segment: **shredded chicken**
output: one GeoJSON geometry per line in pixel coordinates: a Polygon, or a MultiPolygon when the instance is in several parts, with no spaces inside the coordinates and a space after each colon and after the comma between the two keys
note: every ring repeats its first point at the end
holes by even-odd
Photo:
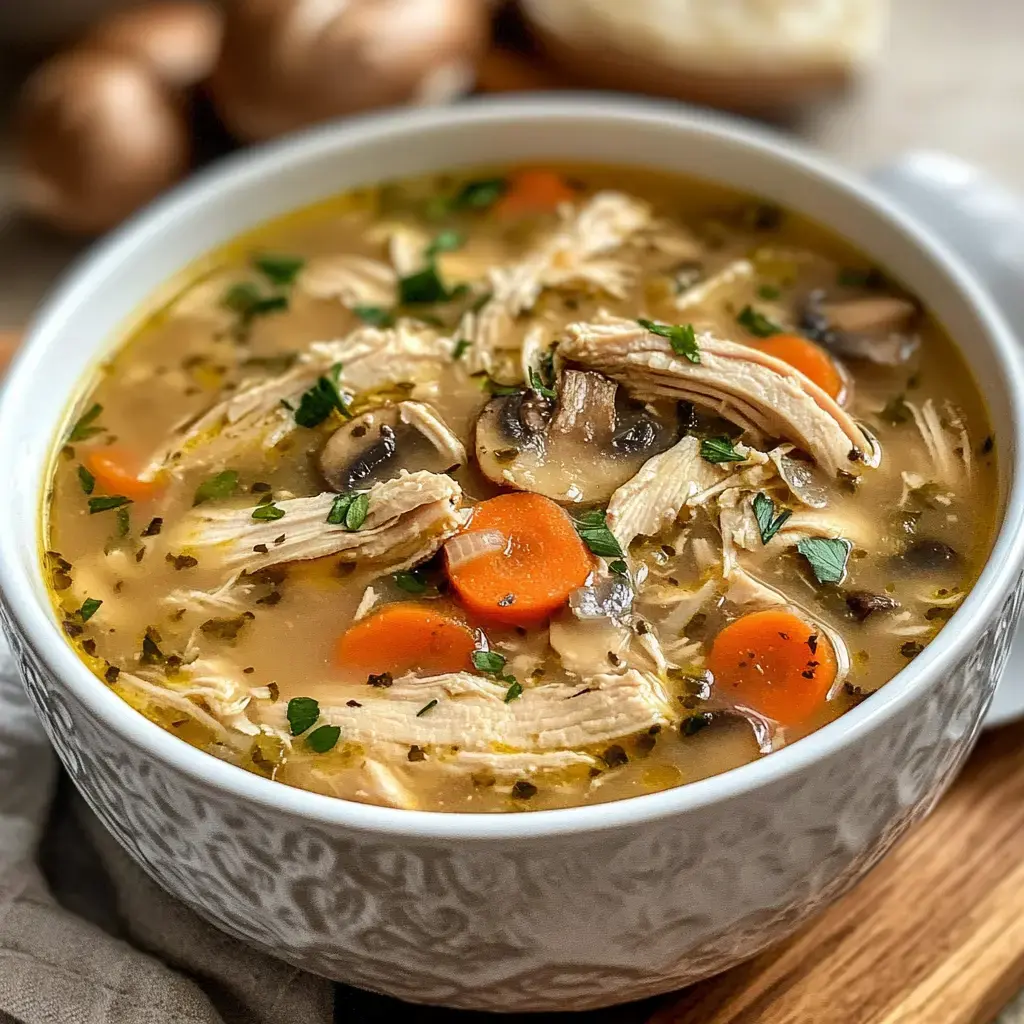
{"type": "Polygon", "coordinates": [[[466,450],[459,438],[443,419],[429,406],[419,402],[404,401],[398,404],[399,415],[402,421],[416,428],[447,462],[452,468],[466,464],[468,460],[466,450]]]}
{"type": "Polygon", "coordinates": [[[754,265],[748,260],[742,259],[731,263],[717,273],[683,291],[676,299],[675,306],[680,312],[690,312],[704,306],[723,301],[734,296],[736,288],[754,283],[758,277],[754,265]]]}
{"type": "Polygon", "coordinates": [[[347,308],[366,307],[378,307],[389,308],[395,305],[397,298],[396,292],[397,276],[394,270],[386,264],[368,257],[351,254],[330,254],[311,258],[300,273],[296,287],[315,299],[340,301],[347,308]]]}
{"type": "Polygon", "coordinates": [[[460,486],[448,476],[421,471],[413,473],[403,472],[397,478],[373,485],[368,491],[369,505],[365,522],[355,531],[326,522],[337,494],[331,492],[276,502],[285,516],[271,521],[252,519],[253,507],[229,508],[202,505],[192,510],[168,536],[169,550],[190,552],[202,561],[209,559],[229,573],[250,572],[289,561],[313,559],[340,554],[350,561],[372,566],[383,573],[413,566],[434,554],[462,525],[464,517],[457,509],[462,496],[460,486]]]}
{"type": "Polygon", "coordinates": [[[451,361],[452,340],[412,321],[401,321],[393,328],[383,330],[371,327],[361,327],[339,341],[315,343],[299,357],[297,365],[281,375],[244,386],[197,418],[180,426],[169,444],[156,453],[139,476],[150,481],[161,471],[222,461],[239,451],[251,447],[272,448],[297,427],[294,416],[303,394],[334,367],[341,366],[337,386],[347,393],[356,394],[399,382],[412,382],[436,376],[443,365],[451,361]]]}
{"type": "Polygon", "coordinates": [[[640,397],[665,397],[689,400],[707,406],[755,434],[786,437],[799,445],[830,473],[856,471],[858,465],[877,466],[879,454],[872,440],[829,395],[787,364],[752,347],[717,339],[707,333],[698,336],[700,363],[694,363],[674,353],[669,340],[644,329],[634,321],[603,314],[595,322],[570,324],[558,352],[560,361],[573,362],[615,378],[640,397]]]}
{"type": "MultiPolygon", "coordinates": [[[[459,748],[450,758],[455,762],[463,752],[472,752],[479,766],[497,768],[506,754],[530,754],[537,757],[603,744],[672,721],[674,712],[668,695],[656,677],[635,670],[620,674],[600,674],[587,679],[585,686],[579,688],[560,683],[528,687],[520,698],[506,703],[507,686],[465,672],[423,678],[403,677],[385,690],[370,690],[353,708],[346,703],[351,691],[320,697],[321,721],[339,726],[346,738],[371,752],[380,744],[434,748],[459,748]]],[[[284,728],[285,708],[280,702],[257,709],[264,724],[284,728]]]]}
{"type": "Polygon", "coordinates": [[[571,615],[564,615],[552,620],[549,629],[549,644],[558,656],[565,671],[582,679],[598,674],[611,672],[613,668],[625,667],[631,640],[631,631],[624,623],[610,618],[581,620],[571,615]]]}

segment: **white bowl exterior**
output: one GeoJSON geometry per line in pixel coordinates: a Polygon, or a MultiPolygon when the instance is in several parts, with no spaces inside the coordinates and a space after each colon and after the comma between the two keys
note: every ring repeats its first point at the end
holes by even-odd
{"type": "Polygon", "coordinates": [[[1022,547],[1020,364],[1012,340],[991,306],[950,258],[867,189],[758,133],[665,106],[542,98],[401,115],[322,130],[249,154],[179,190],[101,248],[50,303],[13,371],[0,409],[0,477],[17,483],[0,536],[0,619],[24,671],[28,693],[69,773],[106,826],[159,883],[219,926],[311,971],[416,1001],[501,1010],[583,1009],[675,988],[726,968],[776,940],[858,878],[912,822],[929,810],[970,748],[1002,667],[1019,608],[1022,547]],[[533,157],[631,163],[708,177],[803,211],[845,236],[921,295],[960,343],[988,398],[1003,465],[998,496],[1004,527],[981,581],[934,643],[878,695],[812,736],[762,761],[694,785],[615,804],[523,815],[425,814],[347,803],[269,783],[198,752],[144,720],[92,676],[63,641],[48,605],[37,562],[41,544],[39,506],[51,443],[70,396],[137,307],[194,257],[266,219],[355,185],[460,165],[522,160],[533,157]]]}

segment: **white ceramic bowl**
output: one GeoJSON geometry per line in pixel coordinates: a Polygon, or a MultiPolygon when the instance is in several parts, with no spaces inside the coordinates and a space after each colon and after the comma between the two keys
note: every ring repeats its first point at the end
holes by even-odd
{"type": "Polygon", "coordinates": [[[0,408],[0,477],[6,484],[0,547],[0,618],[23,667],[29,695],[74,782],[112,833],[160,884],[221,928],[314,972],[416,1001],[505,1010],[584,1009],[675,988],[722,970],[784,936],[861,876],[908,826],[929,810],[969,751],[1002,667],[1021,597],[1022,533],[1022,364],[997,313],[954,259],[868,186],[762,132],[681,108],[610,100],[538,97],[403,113],[328,127],[243,154],[186,184],[98,247],[68,279],[43,311],[11,373],[0,408]],[[981,581],[936,640],[883,690],[830,726],[763,760],[689,786],[611,804],[525,814],[463,815],[411,812],[335,800],[266,781],[197,751],[143,719],[87,671],[64,641],[49,608],[39,565],[41,504],[51,446],[70,402],[93,363],[116,344],[133,309],[197,255],[266,219],[358,184],[456,166],[529,159],[566,158],[638,164],[707,177],[802,211],[846,237],[922,296],[962,348],[989,401],[1001,467],[995,502],[1003,526],[981,581]]]}

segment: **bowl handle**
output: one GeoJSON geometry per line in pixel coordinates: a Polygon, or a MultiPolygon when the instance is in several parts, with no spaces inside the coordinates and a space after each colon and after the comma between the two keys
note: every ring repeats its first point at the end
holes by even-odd
{"type": "MultiPolygon", "coordinates": [[[[871,180],[910,213],[922,221],[970,266],[1002,310],[1010,325],[1024,322],[1024,200],[980,169],[947,154],[924,151],[909,153],[871,173],[871,180]]],[[[1024,717],[1024,626],[1019,626],[1000,685],[985,720],[986,728],[1024,717]]]]}

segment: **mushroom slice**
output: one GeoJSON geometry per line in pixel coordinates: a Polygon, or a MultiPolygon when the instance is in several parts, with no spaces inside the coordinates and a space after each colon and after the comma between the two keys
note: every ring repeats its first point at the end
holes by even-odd
{"type": "Polygon", "coordinates": [[[413,471],[446,472],[465,464],[467,457],[465,449],[455,434],[431,408],[421,403],[409,401],[370,410],[336,430],[322,450],[319,460],[321,473],[330,487],[339,492],[366,487],[373,483],[392,478],[402,470],[413,471]]]}
{"type": "Polygon", "coordinates": [[[780,436],[796,443],[832,475],[840,470],[853,471],[857,465],[877,466],[880,455],[872,439],[827,393],[788,364],[753,347],[725,341],[703,332],[698,338],[699,362],[695,363],[674,353],[669,339],[652,333],[635,322],[601,313],[597,321],[571,324],[558,350],[558,360],[607,374],[640,396],[687,400],[710,407],[748,430],[769,436],[780,436]]]}
{"type": "Polygon", "coordinates": [[[645,457],[664,449],[676,436],[676,425],[667,425],[647,409],[634,404],[616,405],[618,384],[597,373],[569,369],[561,375],[557,403],[530,389],[495,398],[483,409],[476,426],[476,456],[482,472],[496,484],[539,493],[564,503],[586,503],[606,501],[617,487],[636,473],[645,457]]]}
{"type": "Polygon", "coordinates": [[[896,366],[907,362],[919,347],[920,337],[911,330],[919,314],[918,307],[908,300],[886,296],[873,296],[828,303],[824,290],[815,290],[809,294],[801,314],[801,330],[841,358],[866,361],[885,366],[896,366]]]}
{"type": "Polygon", "coordinates": [[[191,511],[167,537],[168,551],[188,551],[203,564],[209,561],[222,567],[226,573],[252,572],[285,562],[314,559],[340,554],[348,561],[370,565],[381,573],[406,568],[432,556],[462,525],[464,517],[457,508],[461,498],[461,487],[447,476],[423,472],[401,473],[397,478],[373,485],[368,492],[367,516],[357,530],[349,530],[344,523],[332,524],[327,519],[337,495],[331,492],[274,503],[283,515],[273,520],[253,520],[251,507],[227,508],[202,505],[191,511]]]}
{"type": "MultiPolygon", "coordinates": [[[[453,748],[479,755],[494,753],[497,745],[502,753],[543,753],[585,749],[671,722],[674,714],[669,697],[657,677],[637,670],[618,674],[599,674],[588,678],[584,688],[562,683],[543,684],[526,688],[520,699],[505,703],[508,686],[468,673],[454,673],[430,677],[402,677],[384,691],[365,687],[358,691],[358,706],[352,707],[346,702],[355,695],[352,687],[320,693],[321,721],[341,727],[346,740],[362,745],[371,755],[381,745],[397,744],[403,747],[453,748]],[[426,705],[431,706],[430,714],[421,714],[426,705]]],[[[258,708],[268,725],[286,727],[284,701],[258,708]]]]}

